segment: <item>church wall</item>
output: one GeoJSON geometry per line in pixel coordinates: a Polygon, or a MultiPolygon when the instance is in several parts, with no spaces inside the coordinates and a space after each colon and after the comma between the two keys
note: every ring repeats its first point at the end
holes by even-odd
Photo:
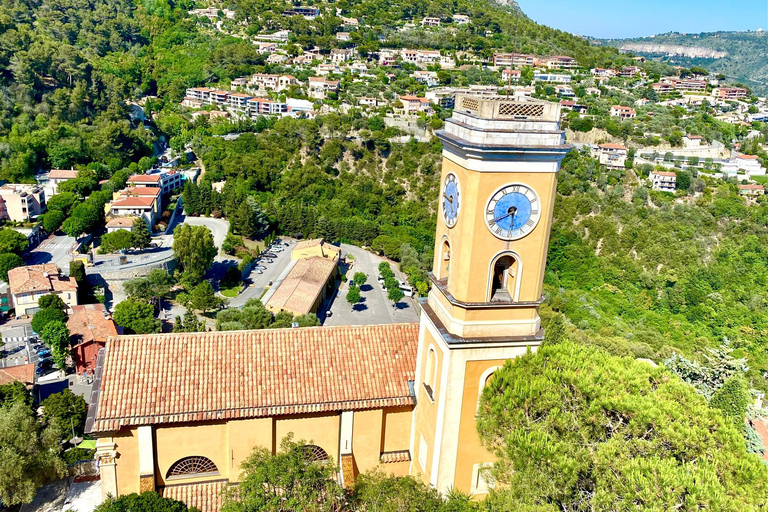
{"type": "Polygon", "coordinates": [[[390,408],[384,410],[383,446],[381,452],[387,452],[406,450],[409,448],[410,433],[413,411],[409,406],[408,408],[390,408]]]}
{"type": "Polygon", "coordinates": [[[250,456],[255,448],[265,448],[272,451],[274,438],[272,418],[258,418],[245,420],[231,421],[227,424],[228,430],[228,440],[229,448],[230,468],[229,472],[231,481],[239,481],[241,463],[250,456]]]}
{"type": "Polygon", "coordinates": [[[489,369],[504,366],[505,359],[491,360],[467,361],[465,368],[465,377],[458,446],[455,479],[457,488],[465,492],[471,492],[474,465],[492,462],[495,458],[481,443],[477,430],[476,417],[480,394],[480,386],[481,380],[485,380],[489,369]]]}
{"type": "MultiPolygon", "coordinates": [[[[420,367],[417,372],[417,380],[415,384],[418,407],[414,412],[416,416],[414,421],[413,446],[411,469],[411,475],[421,475],[424,482],[430,483],[436,440],[436,426],[438,422],[438,413],[441,396],[440,384],[442,379],[444,356],[442,345],[435,341],[429,330],[422,330],[423,334],[421,350],[424,354],[419,361],[420,367]],[[424,384],[428,361],[427,355],[430,347],[434,348],[436,355],[436,369],[435,388],[433,394],[433,399],[430,399],[425,389],[424,384]],[[422,436],[427,447],[426,454],[421,454],[422,436]],[[426,462],[422,467],[421,461],[426,462]]],[[[422,323],[428,321],[422,312],[422,323]]]]}
{"type": "Polygon", "coordinates": [[[227,423],[218,423],[216,424],[198,424],[186,426],[166,427],[155,427],[156,482],[159,486],[174,483],[192,483],[215,479],[230,478],[230,461],[227,438],[227,423]],[[217,467],[220,475],[198,478],[189,478],[166,480],[166,475],[171,465],[183,458],[192,456],[203,456],[209,458],[217,467]]]}
{"type": "Polygon", "coordinates": [[[378,466],[380,457],[383,427],[383,412],[380,408],[375,410],[359,411],[354,411],[353,422],[353,429],[352,450],[357,468],[358,473],[363,473],[378,466]]]}
{"type": "Polygon", "coordinates": [[[275,424],[276,447],[279,452],[282,440],[292,432],[294,442],[304,441],[308,444],[313,444],[324,449],[333,460],[334,464],[339,464],[340,415],[336,413],[326,415],[285,417],[276,419],[275,424]]]}
{"type": "Polygon", "coordinates": [[[112,438],[115,444],[115,450],[118,455],[116,459],[117,483],[118,494],[127,494],[139,491],[139,457],[137,429],[123,429],[112,438]]]}

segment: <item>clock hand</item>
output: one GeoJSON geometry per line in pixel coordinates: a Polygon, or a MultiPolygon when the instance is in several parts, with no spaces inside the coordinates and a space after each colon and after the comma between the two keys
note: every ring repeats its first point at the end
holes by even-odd
{"type": "Polygon", "coordinates": [[[512,213],[508,213],[502,216],[503,217],[496,218],[495,217],[494,222],[498,223],[500,221],[510,216],[514,216],[515,213],[513,211],[512,213]]]}
{"type": "Polygon", "coordinates": [[[453,201],[453,196],[447,196],[444,192],[443,195],[452,205],[453,201]]]}

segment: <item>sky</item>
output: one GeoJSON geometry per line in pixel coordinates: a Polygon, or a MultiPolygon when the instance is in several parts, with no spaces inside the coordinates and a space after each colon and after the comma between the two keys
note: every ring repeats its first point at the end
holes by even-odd
{"type": "Polygon", "coordinates": [[[576,34],[601,38],[623,38],[647,36],[669,32],[697,33],[702,32],[768,29],[768,0],[558,0],[517,0],[524,13],[536,22],[576,34]]]}

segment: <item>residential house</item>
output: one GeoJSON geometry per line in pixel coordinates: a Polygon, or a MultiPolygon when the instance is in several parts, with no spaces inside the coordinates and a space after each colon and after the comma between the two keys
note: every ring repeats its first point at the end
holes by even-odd
{"type": "Polygon", "coordinates": [[[107,232],[112,233],[120,229],[129,231],[133,231],[135,221],[137,217],[111,217],[106,223],[107,232]]]}
{"type": "Polygon", "coordinates": [[[763,185],[755,184],[738,184],[739,196],[755,197],[760,196],[765,194],[765,189],[763,185]]]}
{"type": "Polygon", "coordinates": [[[6,314],[10,311],[11,307],[10,286],[5,282],[0,280],[0,313],[6,314]]]}
{"type": "Polygon", "coordinates": [[[110,214],[114,216],[133,217],[143,217],[151,230],[155,225],[158,209],[156,196],[133,195],[132,196],[120,198],[112,202],[110,208],[110,214]]]}
{"type": "Polygon", "coordinates": [[[71,307],[78,304],[77,290],[78,286],[74,277],[62,276],[59,270],[55,264],[42,264],[14,268],[8,271],[9,292],[16,315],[32,315],[39,310],[38,301],[42,296],[52,294],[57,295],[67,306],[71,307]]]}
{"type": "Polygon", "coordinates": [[[303,16],[305,19],[312,20],[317,17],[320,13],[319,8],[311,6],[297,6],[289,10],[283,11],[282,14],[284,16],[303,16]]]}
{"type": "Polygon", "coordinates": [[[266,62],[268,64],[282,64],[288,62],[288,56],[284,54],[280,53],[272,53],[267,57],[266,62]]]}
{"type": "Polygon", "coordinates": [[[420,23],[422,27],[439,27],[441,23],[441,19],[438,17],[426,17],[422,19],[420,23]]]}
{"type": "Polygon", "coordinates": [[[684,148],[694,148],[702,146],[703,136],[687,134],[683,136],[683,144],[684,148]]]}
{"type": "Polygon", "coordinates": [[[46,202],[45,193],[42,187],[38,185],[18,184],[6,184],[0,187],[0,220],[10,220],[16,222],[28,222],[34,219],[46,210],[46,202]]]}
{"type": "MultiPolygon", "coordinates": [[[[113,194],[113,201],[124,199],[130,197],[147,197],[154,198],[156,207],[155,216],[159,217],[161,210],[161,203],[162,189],[158,187],[153,187],[130,187],[113,194]]],[[[108,213],[111,209],[111,205],[108,205],[109,209],[106,213],[108,213]]]]}
{"type": "Polygon", "coordinates": [[[618,76],[624,78],[634,78],[642,73],[642,69],[636,66],[628,66],[623,68],[618,72],[618,76]]]}
{"type": "Polygon", "coordinates": [[[601,92],[599,88],[593,87],[588,87],[590,88],[586,88],[586,93],[594,96],[599,97],[601,96],[601,92]]]}
{"type": "Polygon", "coordinates": [[[78,171],[73,169],[71,170],[64,170],[54,169],[48,172],[48,178],[47,187],[49,190],[49,195],[51,196],[58,193],[58,187],[61,183],[78,178],[78,171]]]}
{"type": "Polygon", "coordinates": [[[556,94],[559,96],[566,98],[575,97],[575,93],[569,85],[559,84],[555,86],[556,94]]]}
{"type": "Polygon", "coordinates": [[[347,27],[351,27],[355,28],[359,27],[359,21],[355,18],[347,18],[342,16],[340,17],[342,24],[342,26],[347,27]]]}
{"type": "Polygon", "coordinates": [[[666,82],[659,82],[651,84],[651,86],[654,91],[659,94],[667,94],[671,93],[675,91],[674,85],[670,83],[666,82]]]}
{"type": "Polygon", "coordinates": [[[372,97],[361,97],[357,99],[360,106],[369,107],[375,107],[378,105],[378,101],[376,98],[372,97]]]}
{"type": "Polygon", "coordinates": [[[272,42],[262,42],[257,44],[258,52],[261,54],[272,53],[276,52],[278,48],[276,43],[272,42]]]}
{"type": "Polygon", "coordinates": [[[67,327],[70,333],[70,341],[77,374],[92,374],[95,369],[99,350],[105,346],[107,339],[120,334],[110,314],[103,304],[74,305],[67,321],[67,327]]]}
{"type": "Polygon", "coordinates": [[[571,57],[565,56],[553,56],[546,59],[546,65],[547,69],[575,69],[579,66],[577,60],[571,57]]]}
{"type": "Polygon", "coordinates": [[[453,22],[458,25],[461,25],[470,23],[470,17],[466,15],[460,14],[454,14],[452,17],[453,22]]]}
{"type": "Polygon", "coordinates": [[[503,83],[518,83],[521,76],[521,71],[515,69],[503,68],[501,74],[503,83]]]}
{"type": "Polygon", "coordinates": [[[598,144],[596,155],[600,164],[612,168],[624,168],[625,163],[628,155],[628,149],[622,145],[612,143],[598,144]]]}
{"type": "Polygon", "coordinates": [[[433,87],[438,85],[439,83],[436,72],[419,70],[415,70],[412,75],[413,79],[418,82],[427,85],[427,87],[433,87]]]}
{"type": "Polygon", "coordinates": [[[676,173],[674,172],[652,170],[649,175],[649,180],[652,186],[652,190],[668,192],[674,192],[676,189],[676,173]]]}
{"type": "Polygon", "coordinates": [[[310,97],[322,99],[326,97],[327,93],[337,93],[339,89],[339,81],[335,80],[329,80],[324,77],[310,77],[308,80],[309,95],[310,97]]]}
{"type": "Polygon", "coordinates": [[[7,366],[0,369],[0,386],[11,384],[15,382],[21,382],[29,391],[35,386],[36,368],[36,363],[29,363],[12,366],[7,366]]]}
{"type": "Polygon", "coordinates": [[[630,107],[623,106],[619,105],[612,105],[610,112],[610,116],[614,117],[618,117],[623,120],[635,118],[637,114],[635,110],[630,107]]]}
{"type": "Polygon", "coordinates": [[[224,17],[228,19],[234,19],[236,12],[228,9],[220,9],[217,7],[209,7],[207,8],[195,9],[188,11],[189,15],[201,17],[206,17],[212,21],[218,20],[219,12],[221,12],[224,17]]]}
{"type": "Polygon", "coordinates": [[[616,76],[616,72],[615,71],[611,69],[597,68],[591,68],[590,72],[592,76],[601,77],[611,77],[616,76]]]}
{"type": "Polygon", "coordinates": [[[336,64],[330,64],[324,63],[316,66],[315,71],[317,75],[322,76],[329,74],[341,74],[341,68],[336,64]]]}
{"type": "Polygon", "coordinates": [[[542,73],[538,71],[534,71],[534,80],[540,82],[557,83],[566,84],[571,83],[572,79],[571,75],[563,74],[542,73]]]}
{"type": "Polygon", "coordinates": [[[330,53],[330,57],[331,63],[336,64],[340,64],[352,59],[354,57],[355,53],[353,49],[341,49],[333,48],[330,53]]]}
{"type": "Polygon", "coordinates": [[[399,108],[395,107],[395,113],[401,115],[410,115],[415,114],[418,112],[424,112],[429,113],[432,111],[429,100],[425,98],[422,98],[410,95],[405,95],[403,96],[399,96],[399,100],[403,106],[399,108]]]}
{"type": "Polygon", "coordinates": [[[338,32],[336,35],[336,39],[339,41],[343,42],[350,41],[351,39],[351,34],[348,32],[338,32]]]}
{"type": "Polygon", "coordinates": [[[512,53],[494,53],[493,58],[493,65],[497,67],[508,67],[510,66],[518,68],[527,67],[533,67],[535,63],[535,58],[531,55],[512,53]]]}

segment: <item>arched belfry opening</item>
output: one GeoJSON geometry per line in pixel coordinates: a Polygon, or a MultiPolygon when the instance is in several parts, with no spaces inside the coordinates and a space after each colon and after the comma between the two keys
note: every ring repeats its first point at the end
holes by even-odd
{"type": "Polygon", "coordinates": [[[507,302],[515,300],[520,265],[517,257],[510,254],[506,254],[497,258],[492,267],[490,298],[490,302],[507,302]]]}
{"type": "Polygon", "coordinates": [[[451,254],[450,244],[448,240],[444,239],[441,246],[440,255],[439,270],[438,279],[442,281],[447,282],[450,274],[451,254]]]}

